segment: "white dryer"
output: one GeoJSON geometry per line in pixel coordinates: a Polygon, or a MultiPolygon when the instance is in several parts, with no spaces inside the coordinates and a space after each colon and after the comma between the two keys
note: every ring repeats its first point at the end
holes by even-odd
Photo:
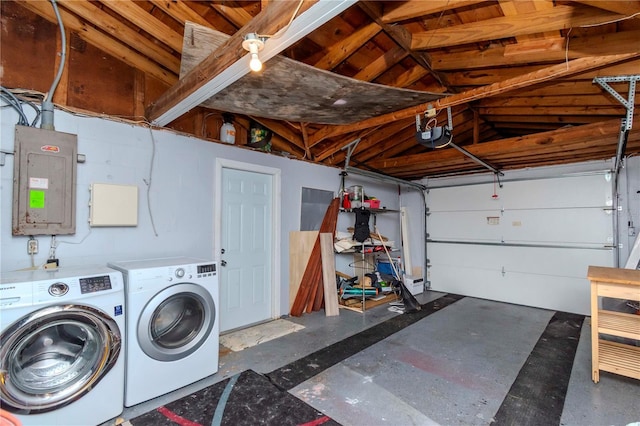
{"type": "Polygon", "coordinates": [[[125,340],[124,287],[122,273],[102,266],[88,268],[62,268],[54,271],[46,270],[19,271],[3,273],[0,282],[0,396],[2,409],[11,412],[24,425],[95,425],[116,417],[123,411],[125,360],[124,344],[125,340]]]}
{"type": "Polygon", "coordinates": [[[219,349],[218,301],[219,293],[216,262],[185,257],[114,262],[108,264],[124,274],[126,302],[128,311],[127,322],[127,352],[125,394],[125,406],[129,407],[167,393],[212,375],[218,371],[219,349]]]}

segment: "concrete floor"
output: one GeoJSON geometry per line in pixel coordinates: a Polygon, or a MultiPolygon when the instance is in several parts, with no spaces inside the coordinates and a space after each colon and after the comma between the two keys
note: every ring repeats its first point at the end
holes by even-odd
{"type": "MultiPolygon", "coordinates": [[[[343,425],[483,425],[490,424],[516,377],[554,312],[467,297],[428,316],[294,387],[290,392],[343,425]]],[[[237,352],[221,351],[219,373],[166,395],[124,410],[122,416],[103,425],[112,425],[123,419],[128,420],[248,369],[265,374],[271,372],[305,356],[399,314],[387,310],[386,306],[380,306],[363,313],[341,310],[338,317],[325,317],[323,311],[287,319],[306,327],[298,332],[237,352]]],[[[640,421],[640,381],[602,372],[599,384],[591,382],[591,368],[590,319],[585,318],[570,378],[560,425],[627,425],[640,421]]],[[[424,304],[443,295],[435,292],[428,292],[418,296],[419,302],[424,304]]]]}

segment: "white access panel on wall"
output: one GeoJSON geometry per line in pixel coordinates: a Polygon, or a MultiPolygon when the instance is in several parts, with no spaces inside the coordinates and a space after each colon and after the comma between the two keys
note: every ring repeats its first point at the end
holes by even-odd
{"type": "Polygon", "coordinates": [[[90,226],[96,227],[103,226],[137,226],[138,222],[138,187],[134,185],[122,185],[98,183],[92,183],[90,189],[91,193],[90,210],[90,226]]]}
{"type": "Polygon", "coordinates": [[[586,314],[590,312],[589,282],[586,278],[588,265],[613,266],[613,250],[612,185],[604,172],[545,179],[506,182],[494,193],[494,183],[431,189],[428,196],[428,257],[430,265],[428,275],[433,290],[449,292],[525,305],[586,314]]]}

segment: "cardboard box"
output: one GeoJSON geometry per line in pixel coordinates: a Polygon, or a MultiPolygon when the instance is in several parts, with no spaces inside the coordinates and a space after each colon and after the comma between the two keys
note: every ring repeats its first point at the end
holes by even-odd
{"type": "Polygon", "coordinates": [[[424,292],[424,279],[421,277],[416,277],[404,275],[404,283],[405,287],[409,290],[412,295],[420,294],[424,292]]]}

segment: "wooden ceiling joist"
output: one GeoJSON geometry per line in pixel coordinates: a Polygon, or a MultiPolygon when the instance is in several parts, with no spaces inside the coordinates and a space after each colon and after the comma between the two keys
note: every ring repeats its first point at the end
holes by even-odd
{"type": "MultiPolygon", "coordinates": [[[[177,74],[165,69],[143,55],[133,50],[128,46],[91,26],[86,25],[82,20],[75,15],[66,11],[62,8],[58,8],[66,29],[76,32],[79,37],[132,67],[139,69],[165,83],[172,86],[177,80],[177,74]]],[[[37,1],[34,2],[23,2],[21,5],[51,22],[57,23],[57,20],[49,2],[37,1]]]]}
{"type": "Polygon", "coordinates": [[[557,6],[552,9],[520,14],[514,16],[502,17],[466,24],[434,29],[430,31],[413,34],[411,46],[414,50],[434,49],[462,44],[487,41],[557,30],[561,30],[586,25],[598,24],[623,19],[625,15],[614,13],[603,13],[588,7],[580,8],[568,6],[557,6]]]}
{"type": "Polygon", "coordinates": [[[56,0],[62,7],[85,19],[93,19],[98,28],[118,40],[124,43],[133,50],[136,50],[148,57],[153,57],[158,62],[173,73],[177,75],[180,69],[180,60],[165,48],[157,43],[142,35],[137,31],[89,2],[73,0],[56,0]]]}
{"type": "Polygon", "coordinates": [[[396,2],[389,11],[385,11],[381,19],[386,23],[393,23],[418,17],[428,15],[439,13],[456,8],[471,6],[485,2],[485,0],[432,0],[428,2],[424,2],[424,0],[412,0],[404,2],[396,2]]]}
{"type": "Polygon", "coordinates": [[[525,65],[538,62],[561,61],[590,56],[596,56],[637,52],[640,44],[640,31],[627,31],[609,35],[596,35],[569,39],[558,37],[559,38],[538,40],[503,46],[491,47],[471,57],[467,52],[449,52],[445,53],[437,52],[432,53],[432,66],[436,71],[457,70],[506,66],[525,65]]]}
{"type": "Polygon", "coordinates": [[[182,48],[182,35],[177,33],[171,28],[158,20],[152,20],[148,19],[149,14],[134,2],[124,1],[103,1],[101,4],[109,8],[130,22],[138,25],[141,29],[150,34],[156,39],[176,51],[180,52],[182,48]]]}

